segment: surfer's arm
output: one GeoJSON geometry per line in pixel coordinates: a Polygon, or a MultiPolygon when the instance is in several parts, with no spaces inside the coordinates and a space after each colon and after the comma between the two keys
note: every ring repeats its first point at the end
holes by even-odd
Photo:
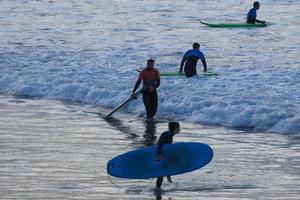
{"type": "Polygon", "coordinates": [[[260,21],[262,20],[255,19],[256,24],[257,23],[260,23],[265,24],[267,22],[263,21],[260,21]]]}
{"type": "Polygon", "coordinates": [[[170,141],[169,136],[167,132],[164,132],[160,137],[157,143],[157,150],[156,159],[159,161],[160,160],[162,156],[163,146],[165,144],[169,144],[169,142],[170,144],[169,139],[170,141]]]}
{"type": "Polygon", "coordinates": [[[141,83],[141,79],[138,79],[136,83],[132,92],[132,94],[133,96],[135,92],[139,87],[141,83]]]}
{"type": "Polygon", "coordinates": [[[186,52],[183,57],[180,65],[180,69],[179,72],[181,73],[183,69],[183,66],[186,60],[186,52]]]}
{"type": "Polygon", "coordinates": [[[202,64],[203,62],[204,72],[208,71],[207,70],[207,64],[205,58],[203,58],[205,57],[201,58],[202,64]]]}
{"type": "Polygon", "coordinates": [[[157,146],[158,146],[157,149],[156,159],[157,161],[161,160],[162,155],[163,145],[165,142],[165,138],[164,134],[162,134],[158,141],[157,146]]]}
{"type": "Polygon", "coordinates": [[[203,64],[204,72],[208,71],[207,70],[207,65],[206,60],[203,53],[201,52],[199,52],[199,55],[198,55],[201,60],[202,64],[203,64]]]}
{"type": "Polygon", "coordinates": [[[150,87],[149,91],[152,92],[153,91],[160,86],[160,80],[158,79],[154,85],[150,87]]]}

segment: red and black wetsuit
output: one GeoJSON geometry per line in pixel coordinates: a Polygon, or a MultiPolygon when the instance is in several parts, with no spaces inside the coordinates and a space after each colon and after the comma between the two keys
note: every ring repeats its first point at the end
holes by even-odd
{"type": "Polygon", "coordinates": [[[146,110],[146,115],[148,119],[152,119],[156,113],[158,104],[158,101],[156,88],[158,88],[160,84],[160,76],[159,71],[154,68],[150,67],[148,67],[143,70],[140,73],[134,89],[135,92],[143,80],[143,90],[142,92],[143,96],[143,100],[146,110]],[[150,92],[151,88],[155,88],[152,91],[151,90],[150,92]]]}

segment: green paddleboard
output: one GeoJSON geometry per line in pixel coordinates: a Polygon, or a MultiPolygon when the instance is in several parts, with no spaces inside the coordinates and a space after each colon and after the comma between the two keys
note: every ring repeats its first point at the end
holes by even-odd
{"type": "Polygon", "coordinates": [[[185,76],[185,74],[184,73],[174,72],[160,72],[160,76],[185,76]]]}
{"type": "Polygon", "coordinates": [[[267,26],[266,22],[265,24],[259,23],[254,24],[246,23],[222,23],[214,24],[202,22],[200,22],[200,23],[212,28],[252,28],[265,27],[267,26]]]}
{"type": "MultiPolygon", "coordinates": [[[[184,73],[174,72],[160,72],[160,76],[185,76],[185,75],[184,73]]],[[[206,72],[202,72],[203,75],[208,76],[216,76],[219,74],[212,72],[208,71],[206,72]]]]}

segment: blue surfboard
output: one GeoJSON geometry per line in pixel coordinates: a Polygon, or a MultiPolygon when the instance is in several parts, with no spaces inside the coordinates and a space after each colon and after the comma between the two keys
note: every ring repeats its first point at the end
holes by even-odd
{"type": "Polygon", "coordinates": [[[143,179],[159,177],[164,176],[170,176],[184,173],[188,172],[193,171],[202,167],[209,163],[213,157],[213,150],[209,145],[201,143],[191,142],[178,142],[180,143],[168,144],[163,146],[162,158],[160,161],[156,161],[157,144],[156,145],[135,150],[122,154],[110,160],[107,164],[107,171],[110,175],[121,178],[136,179],[143,179]]]}

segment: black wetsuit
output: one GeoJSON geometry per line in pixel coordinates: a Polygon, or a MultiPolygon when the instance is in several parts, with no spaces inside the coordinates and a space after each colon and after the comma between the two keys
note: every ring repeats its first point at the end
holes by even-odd
{"type": "Polygon", "coordinates": [[[191,49],[186,52],[183,57],[180,66],[180,71],[181,73],[184,65],[184,70],[186,77],[190,77],[196,75],[197,73],[196,67],[198,61],[200,58],[203,64],[204,70],[205,71],[207,70],[207,66],[205,58],[203,53],[198,49],[191,49]]]}
{"type": "MultiPolygon", "coordinates": [[[[173,143],[173,139],[174,133],[173,133],[170,131],[166,131],[162,133],[159,139],[157,144],[158,146],[157,151],[157,155],[162,155],[163,145],[167,144],[171,144],[173,143]]],[[[163,180],[164,177],[159,177],[157,178],[156,187],[159,188],[160,188],[162,184],[163,180]]]]}
{"type": "Polygon", "coordinates": [[[156,113],[157,112],[158,102],[157,92],[156,89],[151,92],[147,90],[143,90],[142,92],[143,98],[143,102],[146,109],[146,118],[148,119],[152,119],[156,113]]]}
{"type": "Polygon", "coordinates": [[[247,15],[247,20],[246,22],[251,24],[260,23],[266,23],[263,21],[261,21],[256,18],[257,16],[257,9],[255,8],[251,8],[253,9],[250,9],[247,15]]]}

